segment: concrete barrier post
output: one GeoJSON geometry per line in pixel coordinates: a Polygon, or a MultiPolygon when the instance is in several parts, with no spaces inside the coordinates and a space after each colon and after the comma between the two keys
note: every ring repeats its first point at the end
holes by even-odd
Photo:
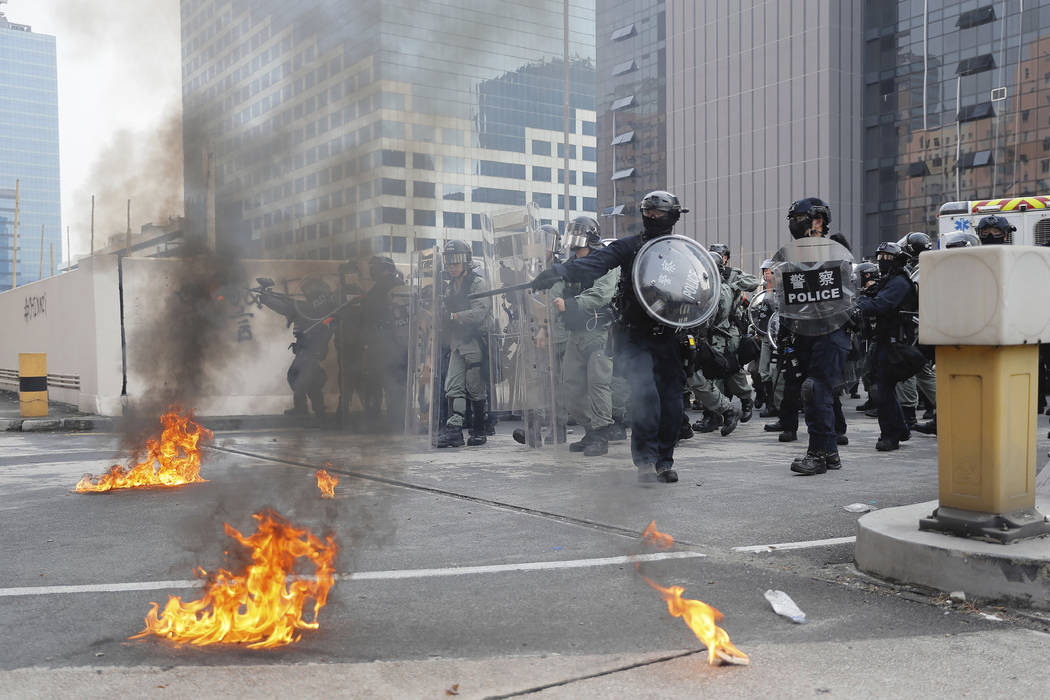
{"type": "Polygon", "coordinates": [[[19,387],[20,413],[23,418],[48,416],[48,400],[46,354],[42,353],[19,353],[19,387]]]}
{"type": "Polygon", "coordinates": [[[1038,343],[1050,341],[1050,305],[1045,304],[1050,282],[1050,248],[1002,245],[926,252],[921,255],[920,343],[936,346],[938,415],[939,505],[929,517],[920,520],[919,528],[1005,543],[1050,533],[1050,523],[1035,507],[1038,358],[1038,343]]]}

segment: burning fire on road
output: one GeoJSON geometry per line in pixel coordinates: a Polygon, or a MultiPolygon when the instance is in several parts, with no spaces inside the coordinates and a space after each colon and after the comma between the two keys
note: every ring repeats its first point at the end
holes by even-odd
{"type": "Polygon", "coordinates": [[[334,563],[337,547],[332,536],[321,539],[306,529],[298,528],[274,511],[266,510],[253,516],[259,523],[257,532],[248,537],[226,523],[225,533],[251,550],[251,564],[239,575],[222,569],[212,576],[202,569],[197,570],[200,576],[210,579],[200,600],[185,602],[172,595],[161,612],[157,603],[153,603],[145,619],[146,628],[131,639],[142,638],[152,634],[171,640],[180,645],[246,644],[251,648],[273,648],[299,641],[302,629],[318,629],[318,612],[325,606],[329,592],[334,583],[334,563]],[[316,569],[311,576],[295,572],[296,562],[301,559],[311,562],[316,569]],[[308,599],[314,600],[312,621],[304,620],[303,609],[308,599]]]}
{"type": "MultiPolygon", "coordinates": [[[[748,656],[733,645],[727,632],[716,624],[723,619],[723,613],[701,601],[683,598],[684,588],[680,586],[662,587],[641,572],[640,563],[636,563],[636,568],[650,587],[658,591],[667,604],[669,613],[675,617],[680,617],[707,648],[709,664],[714,665],[721,663],[740,665],[748,665],[750,661],[748,656]]],[[[642,539],[660,549],[668,549],[673,543],[673,539],[670,535],[658,531],[653,520],[643,533],[642,539]]]]}
{"type": "Polygon", "coordinates": [[[92,475],[85,475],[75,487],[76,492],[105,492],[117,489],[173,487],[191,483],[207,481],[200,476],[202,439],[210,440],[213,436],[212,432],[193,421],[192,410],[183,414],[178,407],[172,406],[160,419],[163,429],[159,438],[146,440],[147,457],[131,467],[116,465],[93,481],[92,475]]]}
{"type": "MultiPolygon", "coordinates": [[[[322,493],[322,498],[335,498],[334,490],[339,481],[337,477],[331,474],[325,469],[321,469],[315,473],[318,487],[322,493]]],[[[325,466],[331,466],[329,463],[325,466]]]]}

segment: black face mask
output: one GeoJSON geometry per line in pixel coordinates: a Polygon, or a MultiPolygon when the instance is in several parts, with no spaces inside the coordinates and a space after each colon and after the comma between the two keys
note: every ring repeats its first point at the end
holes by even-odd
{"type": "Polygon", "coordinates": [[[669,234],[673,228],[674,222],[670,220],[669,216],[665,216],[658,218],[643,217],[643,228],[645,236],[647,239],[669,234]]]}
{"type": "Polygon", "coordinates": [[[891,274],[897,270],[897,265],[895,260],[880,260],[877,262],[881,276],[886,276],[891,274]]]}
{"type": "Polygon", "coordinates": [[[812,226],[813,219],[807,216],[807,217],[800,219],[789,219],[789,230],[794,239],[799,239],[805,237],[812,226]]]}

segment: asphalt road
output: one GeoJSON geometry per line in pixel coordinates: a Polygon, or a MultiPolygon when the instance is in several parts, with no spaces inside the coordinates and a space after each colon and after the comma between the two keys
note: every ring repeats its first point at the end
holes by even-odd
{"type": "MultiPolygon", "coordinates": [[[[936,499],[936,440],[917,435],[897,453],[875,453],[876,422],[849,410],[851,445],[843,449],[843,470],[816,477],[796,477],[786,467],[805,444],[781,445],[757,417],[727,439],[711,433],[679,445],[679,484],[637,485],[624,443],[615,444],[608,457],[585,459],[561,450],[530,450],[510,440],[510,423],[484,447],[431,451],[423,438],[387,438],[285,430],[217,434],[201,470],[208,482],[175,489],[84,495],[71,491],[78,478],[126,460],[118,435],[0,433],[0,697],[226,696],[449,697],[511,696],[527,692],[553,697],[755,697],[927,697],[1007,695],[1044,698],[1050,621],[980,603],[955,605],[927,592],[873,581],[852,569],[852,542],[822,543],[854,535],[857,516],[842,507],[857,502],[882,508],[936,499]],[[223,535],[223,523],[254,533],[252,515],[268,506],[315,533],[333,533],[340,548],[337,581],[316,631],[306,631],[300,642],[271,651],[229,646],[179,648],[155,638],[135,641],[150,603],[175,595],[194,600],[193,569],[224,567],[240,547],[223,535]],[[643,572],[723,611],[722,625],[753,662],[750,667],[709,667],[705,651],[623,556],[655,552],[637,537],[651,520],[677,540],[668,558],[644,563],[643,572]],[[763,594],[768,588],[786,591],[807,614],[808,624],[796,625],[773,613],[763,594]],[[327,462],[341,480],[333,500],[321,500],[312,473],[327,462]],[[757,552],[735,549],[785,543],[803,544],[757,552]]],[[[1046,455],[1046,417],[1040,418],[1040,455],[1046,455]]]]}

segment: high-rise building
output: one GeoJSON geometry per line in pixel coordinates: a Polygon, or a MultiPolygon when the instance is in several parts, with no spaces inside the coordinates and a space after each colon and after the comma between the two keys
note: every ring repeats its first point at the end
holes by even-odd
{"type": "MultiPolygon", "coordinates": [[[[563,0],[476,3],[467,1],[367,0],[182,0],[184,143],[188,226],[199,233],[212,232],[219,244],[236,243],[244,253],[272,257],[335,259],[384,251],[396,258],[445,238],[480,240],[481,214],[535,202],[541,219],[557,223],[565,218],[563,0]]],[[[594,0],[569,0],[569,215],[597,213],[594,60],[594,0]]]]}
{"type": "Polygon", "coordinates": [[[18,192],[17,284],[31,282],[49,274],[52,249],[57,263],[62,257],[56,44],[55,37],[32,32],[31,27],[10,22],[0,8],[0,290],[11,288],[14,281],[16,188],[18,192]]]}
{"type": "Polygon", "coordinates": [[[695,212],[682,218],[701,241],[727,241],[752,269],[786,239],[785,214],[790,201],[803,196],[821,196],[833,206],[832,230],[846,234],[858,255],[871,255],[878,244],[916,230],[934,234],[939,206],[949,201],[1050,195],[1050,7],[1045,2],[925,0],[921,2],[756,0],[734,3],[668,0],[668,165],[670,185],[695,212]]]}
{"type": "Polygon", "coordinates": [[[598,126],[598,198],[605,234],[619,236],[637,232],[641,225],[638,203],[648,191],[668,188],[666,165],[666,31],[665,0],[597,0],[596,12],[597,100],[598,126]]]}

